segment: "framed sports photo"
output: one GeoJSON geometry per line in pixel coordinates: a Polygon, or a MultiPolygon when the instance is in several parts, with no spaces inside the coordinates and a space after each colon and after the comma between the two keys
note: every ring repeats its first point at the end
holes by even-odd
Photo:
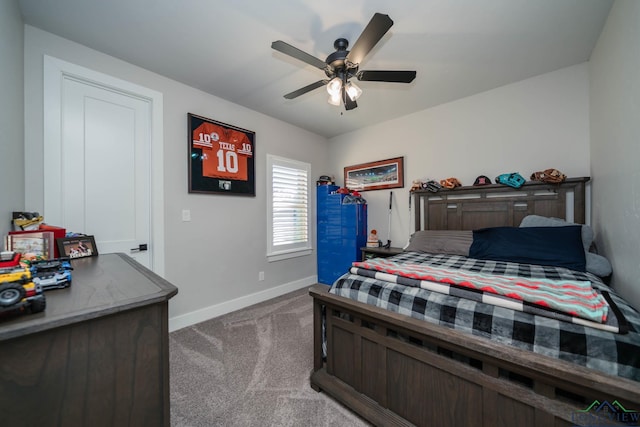
{"type": "Polygon", "coordinates": [[[76,236],[74,237],[56,238],[56,244],[61,257],[68,257],[72,259],[79,258],[97,256],[98,252],[94,237],[95,236],[76,236]]]}
{"type": "Polygon", "coordinates": [[[189,149],[188,170],[189,193],[222,194],[249,196],[255,196],[255,132],[230,125],[203,117],[188,113],[188,145],[189,149]]]}
{"type": "Polygon", "coordinates": [[[352,190],[362,191],[383,189],[400,188],[404,187],[404,156],[395,158],[349,166],[344,168],[344,178],[345,186],[352,190]]]}

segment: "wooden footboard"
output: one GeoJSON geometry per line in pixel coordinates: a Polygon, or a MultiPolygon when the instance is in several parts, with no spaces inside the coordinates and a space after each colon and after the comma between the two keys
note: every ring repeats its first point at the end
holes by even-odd
{"type": "Polygon", "coordinates": [[[311,386],[318,391],[324,391],[375,425],[410,426],[528,426],[547,427],[551,426],[596,425],[594,417],[605,414],[586,410],[594,401],[619,402],[628,412],[627,417],[637,416],[640,411],[640,384],[530,352],[495,343],[484,339],[330,294],[326,285],[315,285],[309,290],[314,302],[314,370],[310,378],[311,386]],[[327,355],[323,358],[322,344],[323,312],[325,316],[327,355]]]}

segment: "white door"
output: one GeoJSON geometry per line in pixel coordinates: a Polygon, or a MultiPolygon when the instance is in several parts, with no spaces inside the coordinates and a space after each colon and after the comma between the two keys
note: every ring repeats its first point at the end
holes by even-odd
{"type": "Polygon", "coordinates": [[[58,76],[59,98],[57,111],[49,112],[45,109],[45,135],[48,125],[59,116],[59,126],[59,139],[58,143],[48,144],[45,136],[45,220],[49,223],[62,225],[66,230],[94,235],[99,253],[124,252],[143,265],[154,270],[154,241],[152,231],[152,213],[151,164],[153,104],[149,98],[96,81],[94,76],[90,79],[63,72],[58,76]],[[54,166],[46,167],[50,159],[58,160],[54,166]],[[54,117],[47,119],[47,114],[54,117]]]}
{"type": "Polygon", "coordinates": [[[63,81],[62,128],[62,171],[63,192],[62,196],[63,224],[67,229],[93,235],[100,253],[125,252],[144,265],[150,267],[150,241],[149,146],[150,116],[148,103],[141,99],[65,77],[63,81]],[[146,249],[140,251],[140,245],[146,245],[146,249]]]}

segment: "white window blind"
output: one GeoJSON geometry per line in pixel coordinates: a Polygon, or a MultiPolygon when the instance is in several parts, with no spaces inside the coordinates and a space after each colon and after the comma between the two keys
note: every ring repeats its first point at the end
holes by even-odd
{"type": "Polygon", "coordinates": [[[267,155],[269,191],[268,257],[286,254],[293,256],[305,255],[311,250],[310,231],[309,179],[310,175],[310,164],[280,157],[267,155]]]}

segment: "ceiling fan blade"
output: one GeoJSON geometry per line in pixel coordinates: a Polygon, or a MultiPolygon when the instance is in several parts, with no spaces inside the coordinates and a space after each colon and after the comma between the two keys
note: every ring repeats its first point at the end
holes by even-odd
{"type": "Polygon", "coordinates": [[[355,100],[351,100],[351,99],[347,94],[343,86],[342,91],[342,97],[344,102],[345,108],[348,111],[357,108],[357,104],[355,100]]]}
{"type": "Polygon", "coordinates": [[[353,46],[346,58],[350,62],[355,65],[359,65],[364,58],[386,33],[390,29],[393,24],[393,22],[389,16],[384,14],[376,13],[363,31],[362,33],[353,46]]]}
{"type": "Polygon", "coordinates": [[[328,80],[321,80],[316,82],[315,82],[285,95],[284,94],[284,98],[289,99],[293,99],[297,97],[313,90],[322,86],[323,86],[328,83],[328,80]]]}
{"type": "Polygon", "coordinates": [[[379,71],[361,70],[356,75],[357,79],[363,81],[393,82],[400,83],[410,83],[415,79],[416,75],[416,71],[379,71]]]}
{"type": "Polygon", "coordinates": [[[326,63],[323,61],[305,52],[282,41],[278,40],[273,42],[271,46],[274,49],[313,66],[322,70],[326,67],[326,63]]]}

